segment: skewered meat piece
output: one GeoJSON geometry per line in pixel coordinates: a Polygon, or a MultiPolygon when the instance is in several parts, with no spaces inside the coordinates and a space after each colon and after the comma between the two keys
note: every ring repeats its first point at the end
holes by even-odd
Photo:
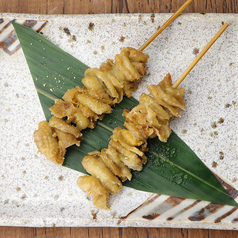
{"type": "MultiPolygon", "coordinates": [[[[115,128],[107,149],[91,152],[89,156],[85,156],[82,163],[88,173],[97,178],[103,177],[104,179],[100,186],[96,191],[102,186],[110,193],[116,194],[122,189],[113,190],[104,184],[112,183],[119,184],[114,181],[116,176],[123,181],[130,180],[132,176],[130,170],[134,170],[141,171],[147,160],[145,153],[147,150],[147,139],[158,136],[161,141],[166,142],[171,133],[171,129],[169,127],[169,120],[174,116],[180,116],[179,108],[185,111],[184,94],[184,89],[182,88],[177,89],[173,88],[170,74],[167,74],[163,81],[162,81],[157,85],[147,85],[150,95],[144,93],[140,96],[139,105],[130,110],[126,108],[123,113],[126,120],[124,124],[126,129],[119,127],[115,128]],[[100,168],[104,165],[108,170],[106,172],[98,168],[96,163],[91,163],[90,171],[85,161],[89,160],[89,157],[91,161],[97,161],[100,168]],[[109,169],[114,176],[112,181],[107,174],[109,169]]],[[[90,185],[86,186],[85,184],[81,185],[80,183],[81,179],[79,179],[78,184],[80,188],[89,192],[93,189],[90,185]]],[[[99,206],[108,209],[105,205],[106,196],[104,196],[104,206],[99,206]]],[[[94,206],[97,206],[97,198],[94,202],[94,194],[93,197],[94,206]]]]}
{"type": "Polygon", "coordinates": [[[82,135],[80,131],[87,128],[94,128],[97,121],[102,119],[106,113],[111,113],[112,109],[111,106],[122,101],[124,95],[131,96],[133,91],[137,90],[137,85],[140,81],[142,76],[146,74],[146,63],[149,57],[148,55],[130,47],[126,47],[121,50],[121,53],[115,56],[115,62],[109,59],[98,68],[90,68],[85,71],[85,76],[82,80],[83,86],[82,88],[78,87],[68,90],[63,96],[63,100],[59,99],[55,100],[55,104],[50,109],[54,117],[51,118],[49,125],[52,129],[52,133],[56,133],[54,142],[58,143],[58,147],[61,152],[59,158],[60,159],[51,159],[56,156],[50,153],[51,150],[45,150],[45,147],[50,148],[46,141],[42,142],[43,138],[47,138],[48,132],[40,128],[33,134],[38,138],[35,138],[36,143],[39,150],[42,153],[49,159],[57,163],[62,164],[65,153],[66,152],[64,143],[62,139],[63,137],[58,136],[59,131],[75,135],[76,141],[72,144],[80,145],[78,138],[80,134],[80,142],[82,139],[82,135]],[[66,122],[62,119],[67,117],[66,122]]]}
{"type": "Polygon", "coordinates": [[[82,139],[82,135],[80,131],[79,131],[73,126],[68,124],[63,120],[56,117],[52,117],[49,122],[45,121],[40,122],[38,126],[38,130],[34,131],[34,140],[40,152],[45,155],[47,159],[58,164],[62,164],[64,156],[66,152],[66,148],[74,144],[79,146],[82,139]]]}

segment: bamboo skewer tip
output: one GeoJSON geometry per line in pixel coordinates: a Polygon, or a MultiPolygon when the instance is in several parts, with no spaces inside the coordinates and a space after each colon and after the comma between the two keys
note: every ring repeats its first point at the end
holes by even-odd
{"type": "Polygon", "coordinates": [[[153,35],[137,50],[142,51],[157,37],[157,36],[168,26],[185,10],[194,0],[188,0],[171,16],[153,35]]]}
{"type": "Polygon", "coordinates": [[[210,41],[199,54],[195,59],[184,72],[180,77],[175,83],[173,86],[173,88],[177,88],[184,79],[188,74],[194,67],[198,62],[205,54],[225,30],[229,25],[228,23],[225,23],[215,35],[210,41]]]}

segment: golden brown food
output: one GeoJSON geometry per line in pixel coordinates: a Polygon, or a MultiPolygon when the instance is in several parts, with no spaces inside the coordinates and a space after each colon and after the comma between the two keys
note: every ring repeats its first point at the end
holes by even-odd
{"type": "Polygon", "coordinates": [[[92,194],[92,196],[93,202],[95,206],[104,209],[109,209],[107,206],[107,199],[109,195],[109,194],[106,189],[102,186],[101,182],[96,178],[92,176],[81,176],[83,177],[79,177],[77,181],[78,186],[83,190],[88,192],[88,195],[92,194]]]}
{"type": "Polygon", "coordinates": [[[111,60],[107,60],[107,62],[102,64],[99,69],[95,68],[90,68],[85,71],[85,77],[81,80],[85,87],[81,88],[77,87],[67,91],[63,97],[65,103],[57,99],[54,106],[50,108],[51,112],[56,116],[60,117],[67,116],[75,116],[76,112],[80,111],[88,120],[88,127],[93,128],[97,120],[102,118],[105,113],[109,113],[112,111],[111,106],[122,101],[124,94],[131,97],[132,92],[137,89],[137,84],[140,80],[142,76],[146,74],[146,67],[145,65],[149,56],[133,48],[128,47],[122,49],[121,53],[115,56],[115,63],[111,60]]]}
{"type": "Polygon", "coordinates": [[[53,128],[55,128],[63,132],[70,134],[72,134],[76,139],[82,137],[82,133],[75,127],[66,123],[67,122],[62,119],[58,118],[54,116],[49,120],[49,126],[53,128]]]}
{"type": "Polygon", "coordinates": [[[34,131],[34,140],[38,148],[39,152],[45,155],[47,159],[58,164],[62,164],[66,152],[66,148],[74,144],[79,146],[82,139],[82,135],[80,131],[76,127],[69,125],[62,119],[56,117],[52,117],[49,122],[45,121],[40,122],[38,126],[38,130],[34,131]]]}
{"type": "Polygon", "coordinates": [[[93,156],[90,155],[86,156],[85,156],[82,162],[83,165],[87,172],[92,175],[98,179],[99,179],[102,184],[106,189],[114,194],[116,194],[122,189],[122,185],[120,180],[105,166],[103,162],[101,162],[97,156],[93,156]]]}
{"type": "MultiPolygon", "coordinates": [[[[54,132],[61,131],[60,136],[56,136],[56,139],[59,140],[58,145],[60,147],[61,153],[60,159],[62,164],[62,157],[65,153],[65,146],[69,144],[75,144],[79,145],[78,138],[82,139],[82,135],[80,131],[89,127],[91,129],[95,127],[97,121],[103,118],[106,113],[111,113],[112,109],[111,106],[122,101],[124,94],[131,96],[132,92],[137,89],[137,84],[140,80],[142,76],[146,74],[146,67],[145,65],[149,57],[148,55],[129,47],[121,49],[121,53],[115,56],[115,62],[109,60],[101,65],[99,69],[95,68],[90,68],[85,71],[85,76],[82,80],[84,87],[76,87],[67,91],[63,96],[63,100],[59,99],[55,100],[55,104],[50,109],[54,117],[50,118],[49,125],[54,132]],[[63,136],[62,132],[68,133],[63,136]],[[66,121],[62,118],[68,117],[66,121]],[[65,141],[70,140],[70,143],[65,141]]],[[[45,152],[41,145],[38,143],[39,152],[43,151],[47,158],[55,157],[45,152]]],[[[42,138],[49,136],[46,134],[41,136],[42,138]]],[[[50,160],[56,162],[55,158],[50,160]]],[[[51,145],[47,145],[48,148],[51,145]]]]}
{"type": "MultiPolygon", "coordinates": [[[[184,89],[174,89],[172,86],[171,77],[169,73],[159,85],[148,85],[148,89],[151,95],[142,94],[140,98],[139,105],[135,107],[131,110],[125,109],[123,113],[125,117],[125,124],[126,129],[119,127],[115,128],[107,149],[91,152],[89,156],[84,157],[82,164],[89,173],[98,178],[103,177],[103,183],[100,178],[102,185],[108,192],[112,192],[112,190],[106,185],[113,182],[109,176],[105,176],[102,167],[108,169],[114,176],[111,175],[114,180],[117,175],[122,181],[131,180],[132,175],[131,174],[130,169],[140,171],[147,160],[147,159],[144,153],[147,151],[147,139],[157,136],[162,141],[166,142],[172,130],[169,127],[169,121],[172,116],[180,116],[179,108],[184,110],[185,103],[183,97],[184,93],[184,89]],[[91,162],[86,163],[89,159],[91,162]]],[[[113,191],[114,194],[118,193],[122,189],[121,189],[113,191]]],[[[97,206],[95,201],[94,204],[97,206]]]]}
{"type": "MultiPolygon", "coordinates": [[[[117,152],[120,159],[128,168],[133,169],[138,171],[142,170],[142,161],[138,155],[137,154],[130,151],[126,148],[122,146],[120,142],[114,140],[114,138],[111,138],[109,145],[113,147],[117,152]]],[[[119,129],[121,128],[117,128],[115,129],[119,129]]]]}
{"type": "Polygon", "coordinates": [[[53,162],[60,164],[63,162],[60,149],[59,148],[57,139],[54,135],[54,131],[52,127],[50,127],[48,122],[47,121],[43,121],[39,123],[38,128],[39,129],[34,132],[34,140],[40,152],[46,156],[47,158],[53,162]]]}
{"type": "Polygon", "coordinates": [[[121,171],[121,175],[119,176],[122,181],[131,180],[132,176],[130,169],[122,162],[117,152],[113,147],[109,145],[107,149],[105,151],[108,158],[114,162],[112,163],[115,163],[121,171]]]}
{"type": "Polygon", "coordinates": [[[185,111],[185,105],[183,97],[184,93],[184,89],[182,88],[176,89],[172,87],[172,83],[170,74],[167,74],[163,81],[162,81],[157,85],[148,85],[147,87],[151,95],[147,95],[143,93],[140,97],[139,105],[132,109],[131,111],[125,110],[123,114],[125,116],[126,122],[125,127],[130,130],[134,127],[136,131],[140,133],[144,138],[152,138],[158,136],[161,141],[166,142],[172,130],[169,127],[169,121],[172,116],[180,116],[179,108],[185,111]]]}

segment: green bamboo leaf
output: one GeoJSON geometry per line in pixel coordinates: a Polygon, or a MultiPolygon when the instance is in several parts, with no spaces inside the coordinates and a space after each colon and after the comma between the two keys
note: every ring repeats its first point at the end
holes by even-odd
{"type": "MultiPolygon", "coordinates": [[[[181,197],[208,201],[235,206],[237,206],[237,204],[218,181],[213,174],[202,162],[196,155],[173,131],[167,143],[160,142],[157,138],[148,140],[149,151],[147,154],[148,161],[144,168],[141,172],[133,171],[133,179],[124,183],[125,186],[144,191],[181,197]]],[[[13,22],[13,24],[18,36],[29,67],[47,120],[51,117],[49,109],[54,103],[54,100],[61,97],[67,90],[76,86],[82,86],[81,80],[85,70],[89,67],[84,64],[59,48],[40,35],[28,28],[13,22]]],[[[131,109],[139,103],[136,99],[125,97],[122,102],[114,107],[112,113],[105,116],[103,120],[99,122],[95,129],[87,129],[83,131],[84,138],[80,147],[74,146],[68,148],[63,166],[85,173],[86,173],[81,164],[82,159],[89,152],[107,147],[111,135],[114,128],[118,126],[123,126],[124,120],[122,113],[125,108],[131,109]]]]}
{"type": "Polygon", "coordinates": [[[57,47],[49,41],[34,31],[24,26],[17,24],[19,23],[12,22],[18,35],[20,42],[27,60],[28,65],[40,99],[42,106],[44,112],[47,120],[51,119],[51,113],[48,108],[53,105],[56,98],[61,98],[68,89],[73,88],[77,85],[81,87],[82,85],[81,80],[84,75],[84,71],[89,67],[84,64],[69,54],[57,47]]]}
{"type": "Polygon", "coordinates": [[[147,154],[148,161],[143,169],[143,174],[134,170],[132,181],[125,183],[125,186],[136,188],[139,190],[156,193],[155,188],[162,194],[173,196],[181,197],[208,201],[223,204],[227,204],[237,206],[236,202],[229,196],[223,187],[211,172],[188,146],[173,132],[166,143],[164,143],[155,138],[148,141],[149,150],[147,154]]]}

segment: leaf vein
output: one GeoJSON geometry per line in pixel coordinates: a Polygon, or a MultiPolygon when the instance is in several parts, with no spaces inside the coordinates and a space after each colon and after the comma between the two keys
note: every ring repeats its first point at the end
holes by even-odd
{"type": "Polygon", "coordinates": [[[185,172],[198,180],[204,183],[218,191],[222,192],[225,195],[229,197],[232,197],[228,194],[227,194],[219,189],[218,189],[214,186],[208,183],[204,180],[200,178],[194,174],[178,165],[167,159],[162,156],[157,154],[158,153],[152,152],[150,152],[159,158],[163,159],[163,160],[172,165],[185,172]]]}

